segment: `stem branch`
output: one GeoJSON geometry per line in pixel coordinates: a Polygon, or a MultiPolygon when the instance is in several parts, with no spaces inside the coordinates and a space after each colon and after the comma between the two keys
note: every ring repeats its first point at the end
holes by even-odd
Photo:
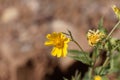
{"type": "Polygon", "coordinates": [[[100,69],[99,73],[99,75],[107,64],[108,64],[110,57],[107,57],[104,63],[103,64],[102,68],[100,69]]]}
{"type": "Polygon", "coordinates": [[[108,35],[106,39],[108,39],[116,28],[119,26],[120,22],[120,19],[115,26],[113,28],[108,35]]]}

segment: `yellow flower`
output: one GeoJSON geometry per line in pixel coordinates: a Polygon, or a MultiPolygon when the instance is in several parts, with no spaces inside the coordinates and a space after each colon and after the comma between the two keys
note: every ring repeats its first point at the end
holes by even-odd
{"type": "Polygon", "coordinates": [[[89,30],[87,34],[87,36],[88,42],[90,46],[95,46],[95,44],[97,44],[103,37],[104,39],[105,34],[101,32],[98,30],[96,32],[91,30],[89,30]]]}
{"type": "Polygon", "coordinates": [[[64,34],[60,32],[60,33],[53,32],[52,34],[49,34],[45,37],[47,37],[48,41],[45,42],[45,45],[48,46],[53,46],[53,48],[51,52],[52,55],[54,56],[61,57],[65,57],[67,54],[68,42],[70,42],[70,39],[65,36],[64,34]]]}
{"type": "Polygon", "coordinates": [[[112,8],[114,12],[118,18],[119,20],[120,18],[120,8],[116,7],[116,5],[113,5],[112,8]]]}
{"type": "Polygon", "coordinates": [[[97,75],[95,77],[94,75],[94,80],[102,80],[101,76],[97,75]]]}

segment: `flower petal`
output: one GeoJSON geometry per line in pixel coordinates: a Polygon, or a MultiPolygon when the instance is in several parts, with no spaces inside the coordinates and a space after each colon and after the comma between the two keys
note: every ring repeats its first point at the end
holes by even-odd
{"type": "Polygon", "coordinates": [[[52,56],[56,56],[57,54],[57,49],[54,47],[52,50],[51,54],[52,56]]]}
{"type": "Polygon", "coordinates": [[[70,39],[69,38],[65,38],[64,43],[66,43],[70,42],[70,39]]]}
{"type": "Polygon", "coordinates": [[[47,46],[49,46],[53,45],[53,41],[46,41],[44,44],[47,46]]]}
{"type": "Polygon", "coordinates": [[[49,34],[46,36],[49,41],[47,41],[46,40],[45,45],[49,46],[53,46],[54,47],[51,52],[51,55],[58,57],[65,57],[67,54],[67,50],[68,44],[67,43],[71,40],[65,36],[62,32],[58,33],[54,32],[51,34],[49,34]]]}
{"type": "Polygon", "coordinates": [[[57,57],[61,57],[62,55],[62,49],[59,49],[58,47],[57,53],[57,57]]]}
{"type": "Polygon", "coordinates": [[[65,57],[67,56],[67,50],[68,46],[69,45],[65,44],[63,49],[63,53],[62,56],[65,57]]]}

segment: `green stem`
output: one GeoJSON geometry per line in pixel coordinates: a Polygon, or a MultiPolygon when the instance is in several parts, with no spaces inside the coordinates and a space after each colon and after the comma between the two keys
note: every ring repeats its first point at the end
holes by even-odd
{"type": "Polygon", "coordinates": [[[83,54],[86,58],[88,61],[88,58],[86,54],[85,55],[84,51],[77,41],[75,40],[74,39],[71,32],[68,30],[69,34],[70,38],[71,36],[71,41],[73,41],[80,49],[83,53],[83,54]]]}
{"type": "Polygon", "coordinates": [[[99,52],[98,47],[95,47],[95,50],[92,55],[93,64],[92,65],[90,68],[89,76],[89,80],[91,80],[92,79],[92,75],[94,75],[95,64],[97,60],[99,52]]]}
{"type": "Polygon", "coordinates": [[[120,19],[115,26],[113,28],[108,35],[106,39],[108,39],[116,28],[119,26],[120,22],[120,19]]]}
{"type": "Polygon", "coordinates": [[[116,50],[114,49],[116,49],[120,46],[118,45],[116,46],[112,49],[112,52],[116,50]]]}
{"type": "Polygon", "coordinates": [[[107,64],[108,64],[110,57],[107,57],[104,63],[103,64],[102,68],[100,69],[99,73],[100,75],[102,71],[107,64]]]}
{"type": "Polygon", "coordinates": [[[89,80],[93,79],[92,78],[92,73],[93,71],[91,66],[89,69],[89,80]]]}

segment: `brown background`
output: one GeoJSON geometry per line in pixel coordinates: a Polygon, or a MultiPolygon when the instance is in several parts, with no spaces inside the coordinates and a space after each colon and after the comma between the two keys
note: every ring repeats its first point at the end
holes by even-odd
{"type": "MultiPolygon", "coordinates": [[[[66,32],[68,28],[73,34],[77,41],[80,43],[84,50],[89,51],[93,50],[88,45],[86,37],[86,34],[89,29],[96,29],[97,27],[98,22],[102,16],[103,18],[104,16],[104,25],[107,30],[110,31],[117,21],[117,20],[111,8],[112,4],[120,5],[119,0],[65,0],[0,0],[0,80],[62,80],[64,76],[65,77],[70,78],[70,76],[74,74],[75,70],[77,69],[83,72],[83,73],[87,70],[87,66],[79,62],[75,62],[75,61],[67,57],[68,58],[60,58],[58,59],[50,55],[51,48],[44,46],[45,38],[46,34],[50,33],[54,31],[61,32],[59,31],[66,32]]],[[[69,49],[77,49],[77,48],[74,44],[70,44],[69,49]]],[[[119,37],[119,30],[115,32],[114,36],[119,37]]]]}

